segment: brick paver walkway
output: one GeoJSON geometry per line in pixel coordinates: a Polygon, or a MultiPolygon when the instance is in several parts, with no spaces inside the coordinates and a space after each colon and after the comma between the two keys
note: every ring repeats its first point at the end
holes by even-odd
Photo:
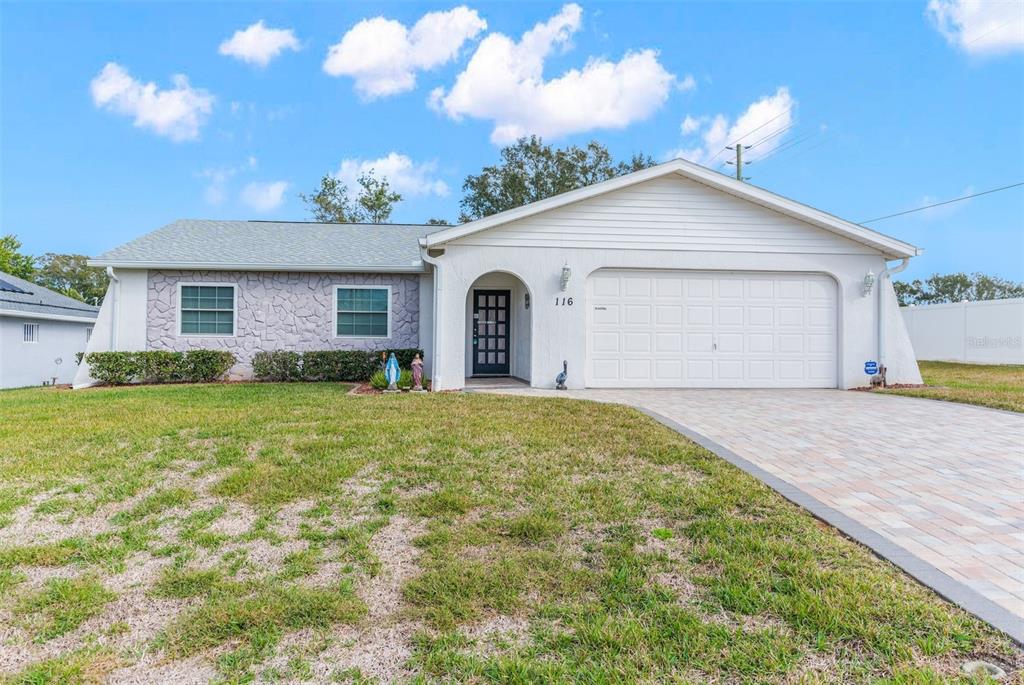
{"type": "Polygon", "coordinates": [[[693,430],[875,532],[1018,617],[1024,626],[1024,416],[938,401],[837,390],[592,390],[564,392],[510,389],[505,392],[557,395],[620,403],[643,407],[693,430]]]}

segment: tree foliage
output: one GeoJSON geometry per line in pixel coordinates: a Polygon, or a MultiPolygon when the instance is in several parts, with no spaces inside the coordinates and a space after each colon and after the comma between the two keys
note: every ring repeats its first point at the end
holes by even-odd
{"type": "Polygon", "coordinates": [[[0,271],[7,273],[26,280],[32,280],[35,272],[35,261],[33,257],[20,252],[22,244],[13,234],[0,236],[0,271]]]}
{"type": "Polygon", "coordinates": [[[38,268],[34,280],[38,284],[78,300],[97,305],[102,303],[108,285],[109,279],[103,269],[88,266],[86,255],[47,253],[37,259],[38,268]]]}
{"type": "Polygon", "coordinates": [[[900,306],[957,302],[965,300],[974,301],[1024,297],[1024,283],[1016,282],[976,272],[970,275],[962,272],[942,275],[934,274],[925,280],[916,279],[910,282],[894,281],[893,284],[900,306]]]}
{"type": "Polygon", "coordinates": [[[636,155],[626,161],[615,162],[607,148],[594,140],[582,148],[574,145],[564,148],[554,148],[535,135],[500,149],[501,161],[496,165],[484,167],[479,175],[468,175],[463,185],[464,196],[460,204],[461,208],[460,221],[470,221],[655,165],[655,161],[650,156],[636,155]]]}
{"type": "Polygon", "coordinates": [[[323,176],[319,188],[309,195],[300,192],[299,197],[306,203],[314,219],[319,222],[328,223],[387,223],[396,203],[402,200],[402,196],[393,190],[385,177],[377,179],[372,170],[357,178],[361,189],[355,199],[350,198],[348,187],[340,180],[329,174],[323,176]]]}

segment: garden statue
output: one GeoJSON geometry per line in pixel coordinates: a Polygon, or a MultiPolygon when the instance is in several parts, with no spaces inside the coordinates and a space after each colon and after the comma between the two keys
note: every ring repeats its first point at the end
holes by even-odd
{"type": "Polygon", "coordinates": [[[384,391],[391,393],[400,391],[397,386],[400,376],[400,368],[395,354],[392,352],[387,361],[385,368],[385,377],[388,383],[387,389],[384,391]]]}
{"type": "Polygon", "coordinates": [[[556,376],[556,389],[561,390],[566,390],[567,388],[565,382],[567,379],[567,362],[565,359],[563,362],[563,371],[556,376]]]}
{"type": "Polygon", "coordinates": [[[412,392],[425,392],[422,385],[423,371],[423,362],[418,352],[416,353],[411,363],[411,369],[413,380],[412,392]]]}

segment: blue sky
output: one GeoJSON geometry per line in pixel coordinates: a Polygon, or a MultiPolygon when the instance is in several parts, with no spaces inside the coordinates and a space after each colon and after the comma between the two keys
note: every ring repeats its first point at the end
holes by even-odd
{"type": "MultiPolygon", "coordinates": [[[[752,145],[751,182],[856,222],[1024,180],[1024,8],[1018,3],[933,0],[927,3],[472,3],[468,5],[407,3],[4,3],[0,8],[0,233],[16,233],[30,252],[98,253],[180,217],[309,219],[296,193],[313,189],[325,172],[350,178],[368,166],[388,172],[405,197],[392,220],[456,219],[463,178],[496,160],[500,142],[535,131],[557,145],[601,140],[619,157],[642,151],[662,160],[680,154],[717,168],[726,157],[718,151],[735,136],[752,145]]],[[[1024,281],[1024,187],[870,225],[925,248],[906,275],[979,270],[1024,281]]]]}

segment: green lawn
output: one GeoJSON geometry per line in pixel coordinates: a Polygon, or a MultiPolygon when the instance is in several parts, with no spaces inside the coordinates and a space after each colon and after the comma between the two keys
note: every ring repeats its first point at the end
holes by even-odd
{"type": "Polygon", "coordinates": [[[926,388],[887,389],[883,392],[978,405],[1024,413],[1024,365],[985,365],[948,362],[920,361],[919,365],[926,388]]]}
{"type": "Polygon", "coordinates": [[[608,683],[657,682],[838,682],[921,683],[958,682],[961,662],[978,654],[1019,670],[1022,660],[1007,640],[713,455],[632,409],[578,401],[456,394],[350,397],[338,384],[239,384],[64,391],[33,389],[0,394],[0,625],[11,626],[0,649],[0,666],[15,683],[100,682],[110,675],[155,680],[374,682],[405,678],[422,682],[608,683]]]}

